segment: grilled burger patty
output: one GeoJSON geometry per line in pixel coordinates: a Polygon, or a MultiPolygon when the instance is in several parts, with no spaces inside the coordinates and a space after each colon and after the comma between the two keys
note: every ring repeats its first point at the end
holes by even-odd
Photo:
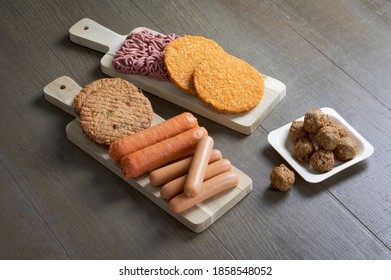
{"type": "Polygon", "coordinates": [[[153,110],[150,102],[138,88],[131,84],[124,87],[118,88],[118,82],[102,86],[90,92],[86,96],[80,111],[80,124],[84,133],[97,143],[108,146],[115,140],[122,137],[133,134],[146,128],[150,127],[153,117],[153,110]]]}

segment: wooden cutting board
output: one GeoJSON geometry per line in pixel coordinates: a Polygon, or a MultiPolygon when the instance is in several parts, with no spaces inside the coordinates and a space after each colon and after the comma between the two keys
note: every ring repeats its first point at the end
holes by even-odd
{"type": "MultiPolygon", "coordinates": [[[[201,232],[216,221],[250,192],[252,191],[252,182],[251,178],[241,171],[234,167],[240,179],[238,186],[209,199],[180,214],[176,214],[170,211],[168,207],[168,202],[164,199],[160,198],[160,187],[151,187],[147,174],[134,180],[125,178],[118,164],[109,158],[108,149],[96,144],[82,132],[77,116],[74,112],[72,107],[74,98],[81,88],[78,84],[69,77],[63,76],[53,81],[44,88],[45,99],[55,105],[77,118],[68,124],[66,128],[66,134],[68,139],[97,160],[132,186],[142,193],[192,231],[197,232],[201,232]]],[[[159,115],[154,114],[152,125],[165,121],[159,115]]],[[[214,145],[218,150],[218,142],[214,145]]]]}
{"type": "MultiPolygon", "coordinates": [[[[112,64],[116,51],[120,49],[128,35],[120,35],[90,19],[84,18],[72,26],[69,31],[71,41],[81,45],[101,52],[105,54],[101,60],[101,68],[104,73],[113,77],[120,77],[133,83],[138,87],[159,97],[167,100],[191,111],[223,125],[234,130],[247,135],[251,134],[282,99],[286,94],[286,86],[281,82],[271,77],[264,75],[265,81],[265,90],[264,95],[260,103],[253,109],[248,112],[240,114],[224,114],[218,113],[200,102],[198,98],[185,93],[180,90],[170,82],[156,80],[140,76],[123,74],[116,72],[112,64]]],[[[159,33],[150,29],[142,27],[138,27],[131,32],[138,32],[144,30],[148,30],[154,33],[159,33]]]]}

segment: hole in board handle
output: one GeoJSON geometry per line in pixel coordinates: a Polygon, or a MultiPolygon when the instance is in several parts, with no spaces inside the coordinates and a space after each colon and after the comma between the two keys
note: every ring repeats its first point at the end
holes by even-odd
{"type": "Polygon", "coordinates": [[[60,88],[62,90],[66,88],[66,86],[65,85],[61,85],[60,88]]]}
{"type": "Polygon", "coordinates": [[[89,28],[89,26],[84,26],[83,30],[88,30],[89,28]]]}

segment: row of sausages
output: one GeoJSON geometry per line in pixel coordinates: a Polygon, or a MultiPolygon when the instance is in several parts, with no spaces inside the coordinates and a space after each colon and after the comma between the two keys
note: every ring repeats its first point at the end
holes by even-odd
{"type": "Polygon", "coordinates": [[[190,113],[186,112],[135,134],[117,140],[109,146],[109,157],[119,164],[125,177],[134,179],[149,172],[150,184],[155,187],[161,187],[161,198],[168,200],[170,210],[175,213],[180,213],[209,198],[223,191],[236,186],[239,182],[238,175],[232,170],[232,166],[228,159],[223,159],[220,151],[214,149],[214,142],[204,127],[200,127],[196,118],[190,113]]]}

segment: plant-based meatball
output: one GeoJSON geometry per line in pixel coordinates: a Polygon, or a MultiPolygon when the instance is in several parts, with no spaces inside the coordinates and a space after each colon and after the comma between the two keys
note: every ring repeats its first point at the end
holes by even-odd
{"type": "Polygon", "coordinates": [[[281,191],[287,191],[294,182],[295,180],[295,176],[294,172],[287,168],[285,164],[281,164],[280,166],[274,168],[271,174],[270,175],[271,187],[275,189],[277,189],[281,191]]]}
{"type": "Polygon", "coordinates": [[[302,138],[296,142],[294,148],[294,157],[300,162],[309,162],[310,160],[310,158],[315,149],[313,144],[311,140],[308,138],[302,138]]]}
{"type": "Polygon", "coordinates": [[[339,124],[333,123],[332,122],[331,126],[337,128],[339,133],[340,138],[348,136],[348,130],[343,126],[339,124]]]}
{"type": "Polygon", "coordinates": [[[331,150],[335,149],[340,139],[340,135],[338,130],[336,127],[330,126],[324,126],[326,127],[322,127],[314,137],[315,141],[319,148],[322,148],[326,150],[331,150]]]}
{"type": "Polygon", "coordinates": [[[325,114],[319,109],[314,109],[314,110],[307,112],[304,117],[304,128],[308,133],[315,134],[317,133],[319,129],[325,126],[330,125],[330,120],[327,114],[325,114]]]}
{"type": "Polygon", "coordinates": [[[289,137],[293,143],[295,143],[300,139],[307,136],[307,133],[304,128],[304,121],[293,121],[290,127],[289,133],[289,137]]]}
{"type": "Polygon", "coordinates": [[[353,139],[349,137],[349,130],[336,119],[331,118],[320,109],[314,109],[305,113],[303,121],[298,120],[292,121],[289,130],[288,136],[294,145],[290,145],[289,149],[293,158],[302,164],[309,163],[310,168],[320,173],[324,173],[330,171],[334,166],[336,161],[347,161],[352,159],[357,155],[359,148],[359,144],[353,139]]]}
{"type": "Polygon", "coordinates": [[[334,152],[335,158],[342,161],[346,161],[351,159],[355,157],[358,152],[358,146],[357,144],[352,138],[348,137],[342,137],[338,143],[336,147],[333,152],[334,152]]]}
{"type": "Polygon", "coordinates": [[[310,159],[310,163],[313,168],[317,171],[321,173],[324,173],[329,171],[333,168],[334,164],[334,155],[332,151],[328,150],[321,149],[317,149],[312,155],[310,159]]]}

